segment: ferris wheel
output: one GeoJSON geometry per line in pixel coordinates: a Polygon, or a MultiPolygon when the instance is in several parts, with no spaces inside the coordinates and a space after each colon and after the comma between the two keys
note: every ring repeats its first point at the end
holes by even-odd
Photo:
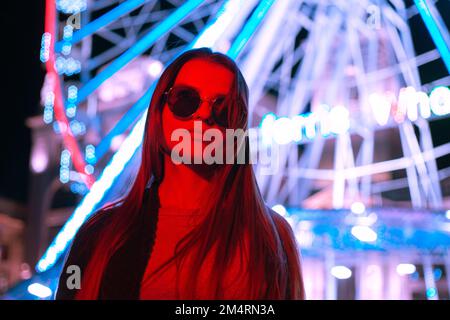
{"type": "Polygon", "coordinates": [[[434,146],[428,122],[448,116],[450,96],[449,91],[448,31],[434,3],[417,1],[408,8],[403,1],[280,1],[275,3],[249,45],[240,62],[251,88],[252,96],[251,109],[254,115],[263,119],[260,124],[263,134],[273,138],[279,147],[275,150],[279,168],[274,175],[260,175],[260,184],[270,204],[282,203],[323,208],[348,208],[354,202],[359,201],[371,205],[383,205],[382,193],[406,188],[411,208],[443,209],[443,197],[440,182],[448,176],[448,169],[438,170],[435,159],[449,154],[449,144],[434,146]],[[422,28],[428,27],[436,45],[418,53],[414,47],[421,41],[413,36],[410,27],[420,17],[424,18],[422,28]],[[444,72],[434,74],[424,82],[421,69],[438,62],[444,72]],[[396,141],[399,151],[383,154],[383,147],[396,141]],[[273,102],[260,101],[271,92],[273,102]],[[397,180],[394,173],[405,172],[397,180]]]}
{"type": "Polygon", "coordinates": [[[443,209],[443,196],[441,181],[450,176],[450,168],[438,169],[436,159],[450,154],[450,143],[434,146],[428,122],[450,115],[450,71],[449,34],[441,14],[440,1],[383,1],[218,0],[159,1],[131,0],[123,1],[47,0],[46,5],[46,31],[42,37],[41,59],[48,69],[42,93],[43,119],[61,138],[61,182],[71,184],[71,190],[82,195],[83,199],[39,262],[36,270],[42,272],[53,266],[85,219],[114,192],[119,193],[123,173],[132,170],[141,141],[146,110],[160,72],[179,54],[190,48],[207,46],[227,54],[236,61],[243,73],[250,90],[250,127],[259,134],[251,147],[261,152],[270,149],[271,161],[254,163],[259,186],[269,205],[284,205],[331,209],[346,208],[357,202],[375,206],[384,204],[383,193],[401,189],[408,190],[408,204],[414,208],[443,209]],[[413,24],[422,29],[430,44],[422,53],[415,48],[419,41],[411,31],[413,24]],[[436,63],[445,71],[424,77],[422,69],[436,63]],[[394,152],[385,152],[387,146],[397,141],[394,152]]]}

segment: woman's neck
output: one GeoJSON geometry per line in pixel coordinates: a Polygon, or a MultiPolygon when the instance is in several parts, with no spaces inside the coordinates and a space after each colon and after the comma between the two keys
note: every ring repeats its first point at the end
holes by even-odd
{"type": "Polygon", "coordinates": [[[174,164],[168,155],[164,155],[164,177],[158,188],[158,192],[160,207],[164,208],[167,207],[185,209],[195,209],[200,208],[202,203],[207,199],[212,189],[212,182],[213,167],[206,165],[201,166],[199,165],[194,166],[181,164],[179,165],[174,164]]]}

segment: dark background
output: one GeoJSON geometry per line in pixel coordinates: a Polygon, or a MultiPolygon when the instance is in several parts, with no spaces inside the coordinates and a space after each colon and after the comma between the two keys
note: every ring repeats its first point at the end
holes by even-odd
{"type": "Polygon", "coordinates": [[[25,120],[28,116],[39,114],[41,110],[39,104],[41,87],[44,75],[44,68],[39,59],[40,43],[44,28],[44,0],[33,0],[31,1],[10,1],[2,3],[0,22],[1,26],[1,49],[2,53],[1,64],[4,74],[1,86],[2,115],[0,117],[1,136],[0,147],[1,152],[0,163],[0,196],[26,204],[27,198],[29,167],[29,159],[31,139],[31,133],[25,124],[25,120]]]}

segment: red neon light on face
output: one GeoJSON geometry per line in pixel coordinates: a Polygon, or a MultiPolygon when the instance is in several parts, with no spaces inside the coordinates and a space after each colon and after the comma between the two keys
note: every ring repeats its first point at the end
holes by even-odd
{"type": "Polygon", "coordinates": [[[179,142],[171,140],[171,136],[174,131],[178,129],[185,129],[189,131],[191,135],[191,150],[192,154],[188,156],[193,160],[196,159],[201,160],[204,148],[211,142],[205,141],[196,141],[196,138],[202,136],[194,134],[195,121],[201,121],[202,129],[203,134],[207,129],[216,129],[220,130],[225,138],[225,128],[218,125],[212,120],[211,109],[211,100],[220,95],[228,95],[231,89],[234,76],[230,70],[219,64],[199,59],[193,59],[185,64],[179,72],[173,85],[187,85],[197,90],[203,100],[199,108],[189,120],[177,119],[170,110],[166,102],[162,112],[162,125],[165,140],[170,150],[179,142]],[[194,148],[194,143],[201,143],[202,148],[194,148]]]}

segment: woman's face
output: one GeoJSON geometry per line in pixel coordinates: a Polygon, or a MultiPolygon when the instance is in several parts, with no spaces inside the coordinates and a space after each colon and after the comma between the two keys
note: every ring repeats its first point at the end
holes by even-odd
{"type": "Polygon", "coordinates": [[[225,140],[225,129],[217,124],[212,119],[211,110],[212,106],[210,101],[221,95],[228,95],[231,89],[232,83],[234,76],[230,70],[220,64],[200,59],[193,59],[184,64],[180,70],[176,78],[173,86],[182,85],[186,85],[196,89],[202,100],[199,108],[189,120],[182,120],[174,117],[166,102],[162,111],[162,125],[164,138],[170,151],[183,140],[180,138],[172,139],[172,135],[177,129],[179,133],[187,132],[179,129],[186,129],[189,134],[191,148],[183,148],[181,155],[185,158],[191,159],[191,163],[203,163],[202,158],[205,147],[212,142],[203,140],[201,135],[208,129],[216,129],[221,131],[224,142],[225,140]],[[194,127],[198,133],[194,135],[194,127]],[[200,126],[202,133],[199,132],[200,126]]]}

